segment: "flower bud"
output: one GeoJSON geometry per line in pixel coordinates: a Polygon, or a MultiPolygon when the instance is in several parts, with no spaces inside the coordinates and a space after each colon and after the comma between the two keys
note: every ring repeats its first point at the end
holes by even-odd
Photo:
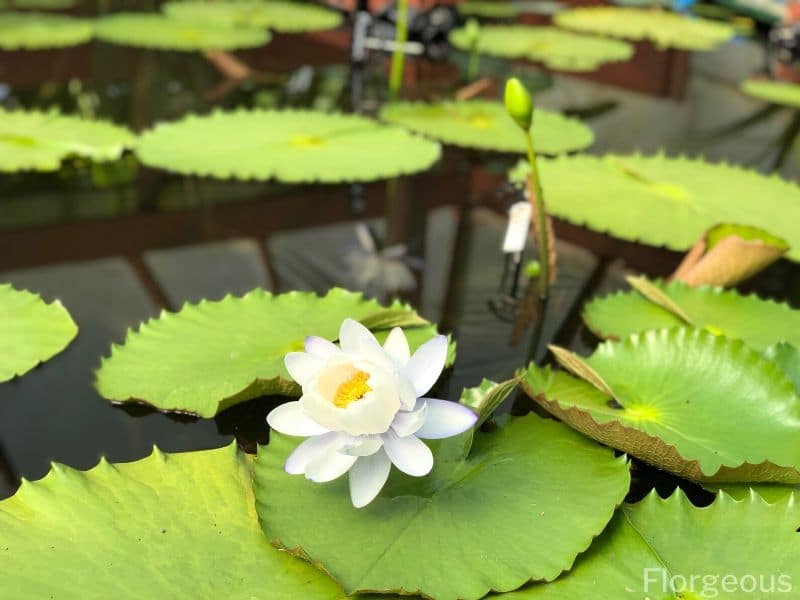
{"type": "Polygon", "coordinates": [[[533,109],[533,102],[531,96],[518,78],[509,78],[506,83],[504,99],[506,110],[520,128],[527,132],[531,128],[533,109]]]}
{"type": "Polygon", "coordinates": [[[465,32],[468,40],[470,48],[475,48],[477,44],[480,32],[480,26],[478,21],[474,18],[469,18],[465,25],[465,32]]]}

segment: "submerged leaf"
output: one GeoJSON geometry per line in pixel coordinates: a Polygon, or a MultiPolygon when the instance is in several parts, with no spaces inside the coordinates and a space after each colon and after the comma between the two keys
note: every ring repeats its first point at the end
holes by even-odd
{"type": "Polygon", "coordinates": [[[603,379],[614,393],[612,398],[590,383],[561,372],[530,366],[522,383],[528,394],[544,408],[588,436],[663,469],[696,481],[765,482],[799,483],[800,474],[800,399],[792,383],[779,367],[742,343],[700,330],[677,328],[636,334],[620,342],[606,342],[585,360],[603,379]]]}
{"type": "Polygon", "coordinates": [[[439,144],[414,135],[399,127],[384,125],[370,119],[353,115],[328,114],[310,110],[239,110],[232,112],[216,112],[207,116],[191,116],[174,123],[162,123],[142,135],[136,149],[137,155],[145,164],[181,173],[222,178],[253,179],[264,180],[273,178],[284,182],[329,182],[368,181],[421,171],[431,166],[440,156],[439,144]]]}
{"type": "MultiPolygon", "coordinates": [[[[591,71],[608,62],[627,61],[633,54],[633,47],[625,42],[608,38],[577,34],[550,27],[536,27],[512,25],[490,25],[479,28],[478,49],[480,53],[506,58],[522,58],[539,62],[552,69],[568,71],[591,71]]],[[[470,52],[472,43],[468,30],[462,27],[453,31],[449,38],[454,47],[470,52]]]]}
{"type": "Polygon", "coordinates": [[[690,17],[670,12],[628,7],[594,6],[575,8],[557,13],[554,18],[555,23],[564,28],[586,33],[591,33],[635,40],[649,40],[660,48],[676,48],[688,50],[711,50],[733,38],[736,32],[734,28],[728,24],[695,17],[690,17]]]}
{"type": "MultiPolygon", "coordinates": [[[[417,102],[400,102],[386,105],[381,111],[380,118],[449,144],[482,150],[519,153],[526,153],[525,137],[501,103],[485,101],[464,101],[431,103],[417,102]]],[[[556,154],[584,149],[593,143],[594,135],[591,129],[579,121],[555,112],[537,109],[533,119],[532,133],[538,153],[556,154]]]]}
{"type": "Polygon", "coordinates": [[[13,497],[0,503],[0,546],[3,550],[0,572],[5,598],[254,598],[334,600],[342,597],[341,591],[329,578],[312,567],[272,547],[261,532],[253,506],[250,461],[231,444],[228,448],[166,455],[156,449],[150,457],[130,463],[112,465],[104,461],[86,473],[56,464],[46,478],[34,483],[25,481],[13,497]]]}
{"type": "Polygon", "coordinates": [[[260,448],[255,468],[256,508],[268,539],[321,566],[349,592],[366,591],[420,593],[436,598],[478,599],[491,590],[504,591],[515,589],[530,579],[550,581],[571,566],[576,557],[600,533],[627,492],[630,478],[626,461],[558,423],[529,414],[487,433],[478,433],[469,458],[436,460],[431,476],[415,479],[393,471],[381,495],[365,508],[356,509],[351,505],[345,477],[324,485],[284,473],[283,463],[298,441],[272,432],[269,446],[260,448]]]}
{"type": "Polygon", "coordinates": [[[162,312],[160,317],[142,324],[138,331],[129,331],[124,345],[113,345],[110,357],[104,359],[97,373],[97,389],[103,397],[116,402],[141,401],[162,410],[191,413],[204,417],[211,417],[234,404],[262,395],[299,395],[299,387],[289,376],[284,365],[284,357],[288,352],[302,350],[305,338],[311,334],[335,341],[344,318],[380,322],[383,337],[395,323],[413,322],[418,324],[405,330],[413,350],[436,334],[436,327],[420,319],[411,308],[396,303],[388,308],[397,321],[379,318],[383,308],[375,300],[365,300],[361,294],[333,288],[324,298],[308,292],[291,292],[275,296],[258,288],[242,297],[229,297],[217,302],[203,301],[195,305],[186,304],[178,313],[162,312]]]}
{"type": "Polygon", "coordinates": [[[0,50],[36,50],[50,48],[59,48],[79,45],[88,42],[91,38],[93,33],[92,22],[87,19],[80,19],[67,16],[30,12],[6,12],[0,14],[0,50]]]}
{"type": "Polygon", "coordinates": [[[14,377],[23,374],[62,351],[77,336],[78,328],[59,300],[47,305],[36,293],[16,290],[7,284],[0,284],[0,382],[8,381],[14,377]]]}

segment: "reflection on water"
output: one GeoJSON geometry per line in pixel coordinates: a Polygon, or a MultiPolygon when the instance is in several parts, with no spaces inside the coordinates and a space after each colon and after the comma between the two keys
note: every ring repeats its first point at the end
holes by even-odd
{"type": "MultiPolygon", "coordinates": [[[[63,301],[80,325],[80,336],[66,352],[27,376],[0,386],[0,496],[11,493],[19,477],[39,478],[53,459],[84,469],[95,464],[100,453],[115,461],[142,458],[154,444],[168,451],[222,446],[234,436],[249,450],[268,439],[264,416],[280,399],[259,399],[228,410],[212,421],[165,415],[143,408],[113,407],[94,392],[92,373],[111,346],[144,319],[202,297],[215,298],[261,286],[273,290],[302,289],[322,292],[337,284],[378,296],[400,295],[458,337],[459,363],[437,392],[452,397],[484,377],[505,378],[526,360],[529,337],[511,346],[514,323],[488,309],[497,296],[504,260],[500,250],[508,197],[499,185],[511,159],[448,149],[439,165],[427,174],[363,186],[288,186],[271,183],[213,181],[180,177],[143,168],[130,156],[109,165],[70,161],[57,173],[0,176],[0,279],[63,301]]],[[[194,55],[134,50],[97,43],[56,52],[0,53],[0,98],[5,107],[59,107],[65,112],[109,119],[140,131],[156,122],[216,108],[302,106],[324,110],[350,106],[346,43],[335,34],[278,37],[266,48],[239,53],[235,65],[194,55]],[[231,79],[224,74],[244,65],[246,79],[231,79]]],[[[640,60],[581,77],[542,73],[529,65],[513,67],[537,84],[539,105],[585,117],[598,134],[592,152],[641,150],[696,153],[766,169],[781,159],[783,176],[797,177],[796,156],[778,147],[794,116],[787,110],[773,110],[760,119],[747,118],[763,110],[763,104],[738,93],[738,81],[764,68],[764,50],[757,41],[740,41],[713,52],[690,56],[642,47],[640,60]],[[746,126],[725,133],[740,120],[746,126]]],[[[621,271],[610,262],[617,254],[654,274],[667,272],[678,260],[672,253],[624,244],[592,246],[596,238],[563,225],[560,231],[594,251],[563,242],[559,249],[559,277],[548,311],[543,339],[580,344],[579,300],[593,290],[619,287],[621,271]]],[[[415,97],[442,97],[460,85],[461,56],[449,61],[408,60],[407,87],[415,97]]],[[[385,60],[378,56],[365,67],[362,109],[371,113],[385,95],[385,60]]],[[[783,264],[764,278],[767,291],[785,296],[792,294],[783,264]]],[[[487,59],[484,72],[503,68],[487,59]]]]}

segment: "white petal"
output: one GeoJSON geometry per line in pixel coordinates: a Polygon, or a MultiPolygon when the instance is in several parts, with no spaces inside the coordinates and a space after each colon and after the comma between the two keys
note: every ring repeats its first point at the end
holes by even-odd
{"type": "Polygon", "coordinates": [[[271,428],[287,435],[304,437],[320,435],[328,432],[329,430],[318,423],[305,413],[299,401],[293,401],[282,404],[271,411],[267,417],[267,422],[271,428]]]}
{"type": "Polygon", "coordinates": [[[348,354],[370,362],[388,371],[393,371],[395,367],[394,363],[370,331],[360,323],[351,319],[345,319],[341,325],[339,339],[342,350],[348,354]]]}
{"type": "Polygon", "coordinates": [[[305,472],[306,477],[313,482],[322,483],[331,481],[336,479],[348,471],[359,458],[355,456],[343,454],[337,451],[332,452],[327,452],[313,460],[307,465],[305,472]]]}
{"type": "Polygon", "coordinates": [[[308,336],[305,340],[304,345],[306,353],[316,356],[323,359],[327,359],[331,356],[341,352],[340,348],[335,344],[327,339],[316,336],[308,336]]]}
{"type": "Polygon", "coordinates": [[[402,471],[413,476],[425,476],[431,471],[433,464],[433,457],[431,451],[425,443],[413,435],[401,438],[391,430],[383,435],[384,449],[393,464],[402,471]]]}
{"type": "Polygon", "coordinates": [[[418,431],[426,421],[427,415],[427,403],[425,399],[419,399],[413,411],[401,411],[397,413],[392,423],[392,427],[397,434],[401,437],[411,435],[418,431]]]}
{"type": "Polygon", "coordinates": [[[303,386],[320,370],[324,367],[325,363],[323,359],[313,355],[302,352],[291,352],[286,355],[284,361],[287,369],[290,375],[299,385],[303,386]]]}
{"type": "Polygon", "coordinates": [[[415,435],[424,439],[440,439],[450,437],[466,431],[476,423],[478,415],[464,405],[454,402],[435,399],[427,399],[427,417],[425,422],[415,435]]]}
{"type": "Polygon", "coordinates": [[[415,387],[417,397],[422,396],[430,390],[439,378],[444,368],[447,357],[448,346],[446,336],[438,335],[421,346],[413,355],[403,371],[415,387]]]}
{"type": "Polygon", "coordinates": [[[384,343],[383,348],[395,362],[398,367],[406,366],[411,356],[409,346],[405,335],[401,327],[396,327],[391,330],[384,343]]]}
{"type": "Polygon", "coordinates": [[[349,475],[349,483],[351,499],[354,507],[360,508],[370,503],[378,494],[385,484],[391,468],[391,462],[384,451],[381,450],[371,456],[359,458],[350,470],[349,475]]]}
{"type": "Polygon", "coordinates": [[[328,433],[322,435],[309,438],[296,447],[287,459],[284,465],[284,470],[290,474],[299,474],[304,473],[309,463],[321,456],[324,456],[336,442],[339,436],[337,433],[328,433]]]}
{"type": "Polygon", "coordinates": [[[362,436],[348,436],[349,440],[344,444],[340,450],[342,453],[360,457],[372,455],[382,448],[383,442],[379,435],[364,435],[362,436]]]}
{"type": "Polygon", "coordinates": [[[397,389],[402,410],[408,411],[413,410],[416,404],[418,396],[414,387],[410,380],[403,373],[397,373],[395,376],[397,389]]]}

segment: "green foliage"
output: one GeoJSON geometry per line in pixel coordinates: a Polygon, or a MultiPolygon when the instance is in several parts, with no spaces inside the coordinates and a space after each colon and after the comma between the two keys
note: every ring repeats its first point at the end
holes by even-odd
{"type": "Polygon", "coordinates": [[[93,32],[92,21],[60,15],[30,12],[5,12],[0,14],[0,50],[32,50],[67,47],[83,44],[91,39],[93,32]]]}
{"type": "Polygon", "coordinates": [[[16,290],[7,284],[0,284],[0,382],[8,381],[14,377],[23,374],[62,351],[78,333],[77,326],[61,303],[57,301],[47,304],[36,294],[26,291],[16,290]]]}
{"type": "Polygon", "coordinates": [[[302,599],[333,600],[343,596],[335,584],[311,566],[275,549],[261,533],[253,506],[250,461],[232,445],[222,449],[166,455],[156,449],[150,457],[132,463],[112,465],[104,461],[86,473],[56,464],[46,478],[34,483],[24,481],[16,495],[0,503],[0,546],[3,550],[0,572],[4,598],[104,599],[109,598],[219,598],[244,599],[264,597],[286,600],[302,599]]]}
{"type": "Polygon", "coordinates": [[[800,108],[800,85],[786,82],[760,79],[746,79],[740,84],[740,88],[743,93],[747,95],[773,104],[777,104],[793,108],[800,108]]]}
{"type": "MultiPolygon", "coordinates": [[[[800,222],[800,187],[776,176],[767,176],[724,163],[712,163],[686,157],[646,156],[635,154],[598,156],[580,155],[539,161],[539,169],[550,213],[567,221],[626,240],[661,246],[680,251],[687,250],[711,227],[719,223],[736,223],[760,227],[787,241],[791,247],[787,255],[792,260],[800,260],[800,230],[795,224],[800,222]]],[[[523,161],[510,174],[512,181],[522,181],[529,169],[523,161]]]]}
{"type": "Polygon", "coordinates": [[[580,362],[590,368],[613,393],[613,398],[586,381],[558,372],[531,366],[525,376],[523,387],[540,405],[586,435],[668,471],[698,481],[799,483],[800,479],[800,399],[793,384],[777,364],[769,361],[740,341],[714,335],[706,331],[677,328],[651,331],[631,336],[620,342],[606,342],[598,347],[592,356],[580,362]]]}
{"type": "Polygon", "coordinates": [[[253,28],[239,28],[223,24],[205,22],[199,23],[190,23],[156,14],[120,13],[98,19],[95,26],[97,39],[115,44],[153,49],[183,51],[230,50],[262,46],[268,42],[270,37],[268,32],[253,28]]]}
{"type": "Polygon", "coordinates": [[[653,42],[658,48],[676,48],[688,50],[711,50],[733,38],[736,32],[734,28],[728,24],[695,17],[689,17],[670,12],[630,7],[595,6],[575,8],[558,13],[554,16],[554,22],[564,28],[586,33],[598,34],[635,40],[647,40],[653,42]]]}
{"type": "MultiPolygon", "coordinates": [[[[591,71],[608,62],[627,61],[633,54],[633,47],[625,42],[608,38],[581,35],[557,29],[553,27],[535,27],[511,25],[490,25],[481,27],[478,42],[478,51],[482,53],[505,58],[522,58],[542,63],[549,68],[566,71],[591,71]]],[[[469,33],[465,28],[459,28],[450,33],[450,42],[457,48],[469,51],[472,45],[469,33]]]]}
{"type": "Polygon", "coordinates": [[[135,400],[147,403],[161,410],[183,412],[209,417],[234,404],[265,394],[298,395],[299,387],[291,380],[284,366],[284,357],[288,352],[302,350],[305,337],[313,335],[336,340],[341,322],[347,317],[359,320],[385,336],[394,325],[403,326],[412,348],[416,348],[436,334],[436,328],[405,306],[396,303],[387,310],[373,300],[365,300],[361,294],[334,289],[322,298],[308,292],[291,292],[277,296],[258,289],[242,297],[229,297],[217,302],[202,301],[195,305],[186,304],[178,313],[162,312],[160,317],[142,324],[138,331],[129,331],[124,345],[113,345],[110,357],[104,359],[97,373],[97,389],[103,397],[116,402],[135,400]]]}
{"type": "Polygon", "coordinates": [[[505,19],[519,16],[523,12],[518,4],[504,0],[466,0],[458,4],[458,10],[461,15],[478,17],[492,19],[505,19]]]}
{"type": "MultiPolygon", "coordinates": [[[[362,590],[376,591],[419,592],[434,598],[478,599],[491,590],[505,591],[515,589],[530,579],[550,581],[571,566],[576,557],[600,533],[627,492],[630,477],[626,461],[558,423],[531,415],[513,421],[488,433],[478,433],[469,458],[463,459],[439,447],[431,476],[413,479],[394,471],[380,496],[364,509],[354,509],[349,500],[346,477],[321,485],[284,473],[283,463],[297,441],[272,432],[269,446],[260,448],[255,470],[256,507],[268,539],[321,566],[350,593],[362,590]]],[[[442,444],[459,443],[456,438],[442,444]]]]}
{"type": "Polygon", "coordinates": [[[264,180],[273,178],[284,182],[327,182],[368,181],[421,171],[431,166],[440,156],[440,144],[416,136],[397,126],[388,126],[363,117],[302,110],[239,110],[232,112],[216,112],[206,117],[193,115],[174,123],[162,123],[141,136],[136,149],[137,154],[144,164],[182,173],[221,178],[253,179],[264,180]]]}
{"type": "MultiPolygon", "coordinates": [[[[385,105],[380,114],[381,119],[406,127],[421,134],[432,137],[446,143],[469,148],[502,152],[526,153],[525,137],[500,103],[487,101],[462,101],[429,103],[419,102],[398,102],[385,105]]],[[[532,133],[539,153],[556,154],[584,149],[594,141],[594,135],[591,129],[579,121],[555,112],[537,109],[533,119],[532,133]]]]}
{"type": "Polygon", "coordinates": [[[165,14],[169,17],[196,23],[205,23],[264,28],[268,28],[281,32],[304,32],[336,28],[343,20],[339,13],[314,4],[280,0],[257,1],[253,0],[237,0],[221,2],[208,2],[200,0],[172,1],[164,5],[165,14]]]}
{"type": "Polygon", "coordinates": [[[79,156],[98,161],[108,161],[118,159],[125,149],[133,146],[134,136],[125,128],[101,121],[92,121],[73,116],[63,116],[54,111],[47,112],[0,109],[0,171],[38,170],[43,171],[58,170],[66,157],[79,156]]]}

